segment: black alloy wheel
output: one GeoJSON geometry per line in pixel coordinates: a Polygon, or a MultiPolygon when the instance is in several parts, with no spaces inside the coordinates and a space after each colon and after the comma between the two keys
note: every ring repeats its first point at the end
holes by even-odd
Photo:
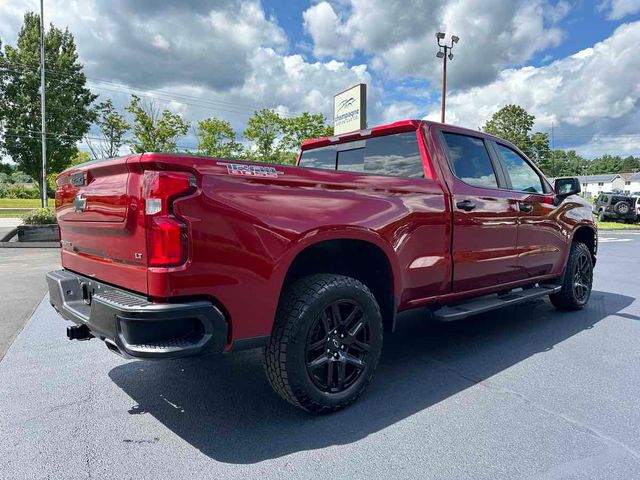
{"type": "Polygon", "coordinates": [[[311,327],[307,337],[306,350],[306,365],[309,376],[315,385],[322,391],[328,393],[334,393],[341,392],[353,385],[361,376],[367,365],[370,348],[370,330],[367,317],[357,303],[348,299],[342,299],[327,305],[317,317],[311,327]]]}
{"type": "Polygon", "coordinates": [[[592,285],[593,276],[592,265],[589,253],[581,252],[575,263],[573,287],[575,297],[578,302],[586,302],[590,294],[592,285]]]}

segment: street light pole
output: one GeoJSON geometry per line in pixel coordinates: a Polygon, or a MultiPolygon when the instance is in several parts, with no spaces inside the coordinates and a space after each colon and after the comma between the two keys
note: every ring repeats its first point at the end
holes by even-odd
{"type": "Polygon", "coordinates": [[[452,51],[454,44],[458,43],[459,37],[453,35],[451,38],[451,44],[449,45],[440,43],[445,37],[445,33],[437,31],[436,36],[439,49],[436,56],[443,59],[443,73],[442,84],[441,107],[441,123],[445,123],[446,95],[447,65],[447,59],[451,60],[453,59],[453,55],[452,51]]]}
{"type": "Polygon", "coordinates": [[[40,0],[40,71],[41,83],[40,87],[41,105],[41,145],[42,157],[41,200],[43,208],[47,206],[47,184],[46,161],[46,133],[45,110],[45,48],[44,43],[45,39],[44,30],[44,0],[40,0]]]}

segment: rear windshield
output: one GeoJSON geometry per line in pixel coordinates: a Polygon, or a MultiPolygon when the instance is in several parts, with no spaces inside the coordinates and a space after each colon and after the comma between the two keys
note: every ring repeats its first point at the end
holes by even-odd
{"type": "Polygon", "coordinates": [[[357,140],[341,144],[303,151],[300,160],[300,166],[383,175],[409,177],[423,177],[424,173],[415,130],[413,131],[379,137],[375,137],[364,140],[357,140]]]}

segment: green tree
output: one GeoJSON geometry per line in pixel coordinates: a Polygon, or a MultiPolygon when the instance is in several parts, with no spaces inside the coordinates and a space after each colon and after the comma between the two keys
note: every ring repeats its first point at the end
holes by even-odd
{"type": "Polygon", "coordinates": [[[12,172],[13,174],[14,168],[11,164],[9,164],[0,162],[0,173],[3,173],[7,175],[11,175],[12,172]]]}
{"type": "Polygon", "coordinates": [[[132,94],[132,99],[125,109],[133,115],[133,124],[132,128],[133,138],[129,144],[135,153],[154,152],[175,152],[177,148],[177,140],[188,132],[190,124],[179,115],[166,110],[160,111],[153,102],[143,103],[138,96],[132,94]]]}
{"type": "Polygon", "coordinates": [[[533,157],[533,150],[532,139],[530,135],[535,120],[535,116],[530,114],[524,109],[517,105],[509,104],[493,114],[491,119],[487,121],[481,129],[485,132],[502,138],[512,143],[520,148],[528,157],[533,157]]]}
{"type": "Polygon", "coordinates": [[[549,145],[549,133],[537,132],[530,136],[531,152],[531,159],[538,164],[541,164],[551,156],[551,149],[549,145]]]}
{"type": "Polygon", "coordinates": [[[80,150],[77,150],[69,165],[69,167],[79,165],[83,163],[85,163],[91,160],[89,152],[80,150]]]}
{"type": "Polygon", "coordinates": [[[253,142],[255,146],[253,153],[253,159],[268,162],[291,164],[295,163],[296,155],[303,141],[308,139],[332,135],[332,129],[325,123],[326,119],[322,114],[312,114],[307,111],[296,117],[284,118],[272,110],[264,109],[253,113],[255,114],[248,121],[247,128],[244,132],[244,137],[253,142]]]}
{"type": "MultiPolygon", "coordinates": [[[[2,75],[0,86],[0,118],[4,139],[4,151],[16,162],[17,167],[41,183],[41,139],[39,50],[40,28],[38,14],[27,13],[15,47],[5,45],[3,54],[0,58],[0,71],[2,75]]],[[[63,31],[51,25],[45,35],[46,94],[47,170],[60,171],[66,167],[76,151],[76,144],[89,129],[95,115],[90,106],[96,98],[86,87],[86,78],[79,62],[73,35],[67,29],[63,31]]]]}
{"type": "Polygon", "coordinates": [[[294,117],[282,119],[282,128],[283,136],[281,142],[282,158],[282,162],[291,164],[295,163],[296,157],[304,140],[333,135],[332,128],[326,124],[326,118],[321,114],[312,114],[304,111],[301,115],[294,117]]]}
{"type": "Polygon", "coordinates": [[[281,143],[283,149],[298,152],[303,141],[309,139],[332,135],[331,127],[326,124],[326,118],[321,114],[312,114],[307,111],[298,116],[282,120],[283,137],[281,143]]]}
{"type": "Polygon", "coordinates": [[[125,134],[129,131],[130,127],[123,115],[116,111],[110,99],[97,105],[95,109],[96,115],[95,123],[99,130],[102,138],[96,142],[96,141],[89,137],[85,137],[87,144],[94,159],[107,158],[112,158],[118,155],[121,147],[125,144],[125,134]]]}
{"type": "Polygon", "coordinates": [[[237,157],[242,154],[243,148],[241,144],[236,141],[236,133],[229,122],[212,117],[200,121],[197,126],[196,134],[199,139],[197,147],[198,154],[207,156],[227,158],[237,157]]]}
{"type": "Polygon", "coordinates": [[[619,173],[624,173],[624,160],[619,156],[614,156],[605,154],[588,162],[588,166],[587,170],[588,174],[596,174],[619,173]]]}
{"type": "Polygon", "coordinates": [[[250,141],[254,142],[255,148],[253,155],[254,159],[259,161],[280,163],[282,153],[279,142],[283,134],[283,119],[275,110],[264,109],[254,112],[254,113],[247,123],[247,127],[244,132],[244,137],[250,141]]]}
{"type": "Polygon", "coordinates": [[[622,173],[628,173],[640,171],[640,158],[629,156],[622,160],[622,173]]]}
{"type": "Polygon", "coordinates": [[[550,155],[541,161],[538,165],[546,176],[553,177],[572,176],[583,175],[587,173],[587,165],[589,162],[572,150],[567,151],[563,150],[552,150],[550,155]]]}

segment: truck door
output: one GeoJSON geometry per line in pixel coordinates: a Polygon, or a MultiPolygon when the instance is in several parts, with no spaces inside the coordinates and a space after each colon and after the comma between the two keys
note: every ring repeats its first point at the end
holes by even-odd
{"type": "Polygon", "coordinates": [[[518,269],[517,240],[518,205],[511,192],[503,188],[505,184],[504,173],[490,153],[491,147],[488,140],[479,135],[475,136],[464,130],[444,128],[438,136],[445,158],[443,175],[451,192],[453,217],[452,257],[453,261],[453,292],[462,292],[495,286],[523,278],[523,273],[518,269]]]}
{"type": "Polygon", "coordinates": [[[563,234],[555,213],[557,209],[553,204],[553,191],[542,175],[531,165],[527,159],[518,152],[505,144],[498,142],[492,142],[494,149],[503,169],[511,195],[517,201],[519,221],[518,232],[518,267],[530,278],[560,272],[563,267],[562,252],[565,251],[567,239],[563,234]]]}

